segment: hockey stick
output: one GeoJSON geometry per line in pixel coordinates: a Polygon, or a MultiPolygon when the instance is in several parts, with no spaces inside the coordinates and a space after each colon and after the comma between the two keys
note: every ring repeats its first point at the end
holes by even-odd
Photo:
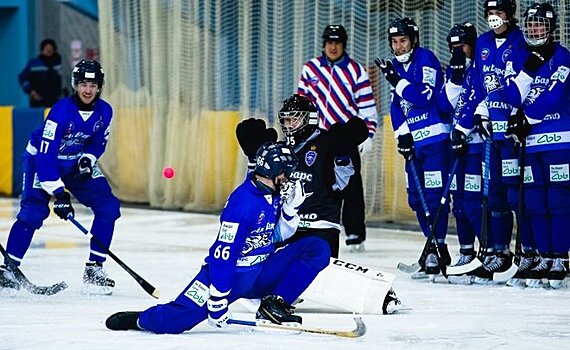
{"type": "Polygon", "coordinates": [[[354,320],[356,324],[356,328],[352,330],[336,330],[320,328],[312,328],[301,326],[295,326],[280,324],[267,323],[260,321],[250,321],[233,319],[229,319],[227,323],[237,325],[265,328],[278,329],[288,331],[292,331],[335,336],[349,338],[357,338],[363,336],[366,332],[366,326],[360,317],[355,317],[354,320]]]}
{"type": "Polygon", "coordinates": [[[519,268],[522,256],[523,255],[521,241],[521,227],[523,224],[523,216],[525,212],[524,207],[524,175],[526,159],[526,140],[522,140],[524,141],[520,144],[519,165],[518,201],[517,214],[517,225],[515,243],[515,254],[512,265],[508,270],[501,272],[497,272],[493,274],[493,281],[501,283],[507,282],[510,279],[515,275],[519,268]]]}
{"type": "Polygon", "coordinates": [[[478,251],[477,258],[467,264],[459,266],[452,266],[447,269],[448,275],[462,275],[467,273],[473,271],[483,265],[484,257],[487,247],[488,223],[488,202],[489,192],[490,170],[490,157],[492,142],[491,136],[488,136],[485,140],[483,171],[483,186],[482,207],[479,249],[478,251]]]}
{"type": "Polygon", "coordinates": [[[22,287],[29,292],[33,294],[42,295],[52,295],[64,290],[69,286],[64,281],[56,283],[50,286],[38,286],[31,282],[23,273],[19,268],[20,267],[15,266],[11,259],[2,245],[0,243],[0,251],[5,258],[6,263],[22,287]]]}
{"type": "Polygon", "coordinates": [[[159,298],[159,290],[157,289],[139,275],[113,253],[91,233],[84,227],[83,227],[72,215],[68,216],[69,221],[73,223],[79,230],[87,236],[91,238],[95,243],[105,250],[106,253],[120,266],[135,279],[135,280],[148,294],[157,299],[159,298]]]}
{"type": "MultiPolygon", "coordinates": [[[[410,163],[411,170],[425,214],[430,227],[430,233],[427,239],[419,259],[416,263],[410,265],[400,262],[397,267],[400,271],[410,273],[418,272],[421,268],[421,262],[425,260],[431,242],[435,240],[435,227],[440,215],[442,209],[447,201],[449,192],[459,161],[457,157],[452,166],[447,183],[444,189],[444,191],[436,212],[433,222],[430,221],[430,214],[417,173],[412,159],[410,163]]],[[[440,266],[443,275],[447,277],[446,266],[440,266]]],[[[441,253],[439,252],[439,248],[436,241],[436,244],[435,244],[438,256],[438,260],[441,260],[441,253]]]]}

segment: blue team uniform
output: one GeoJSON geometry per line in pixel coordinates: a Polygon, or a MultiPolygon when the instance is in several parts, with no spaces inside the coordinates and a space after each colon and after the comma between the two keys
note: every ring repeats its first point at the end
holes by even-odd
{"type": "Polygon", "coordinates": [[[274,294],[279,295],[289,304],[293,303],[309,285],[321,270],[329,264],[330,250],[327,242],[317,237],[309,236],[297,240],[277,250],[275,244],[293,236],[298,222],[298,217],[290,217],[281,211],[280,194],[269,194],[255,185],[252,173],[247,178],[230,196],[222,212],[217,238],[209,250],[209,254],[200,270],[184,290],[174,301],[149,308],[139,316],[139,324],[143,329],[158,333],[179,333],[189,330],[208,317],[208,311],[206,303],[210,296],[210,287],[225,295],[230,304],[241,297],[253,299],[274,294]]]}
{"type": "Polygon", "coordinates": [[[526,140],[526,160],[524,176],[524,187],[525,205],[533,231],[537,250],[542,254],[566,254],[570,248],[570,236],[567,231],[570,226],[570,181],[570,103],[568,99],[570,95],[570,51],[556,42],[555,51],[551,59],[539,67],[535,75],[522,69],[530,53],[526,52],[513,57],[512,61],[507,61],[507,82],[505,88],[507,101],[517,108],[522,108],[531,125],[530,133],[526,140]]]}
{"type": "MultiPolygon", "coordinates": [[[[517,156],[513,151],[514,142],[504,137],[508,118],[513,114],[512,107],[506,100],[505,93],[503,87],[506,63],[510,57],[516,56],[526,50],[526,45],[521,30],[517,27],[508,29],[510,30],[505,39],[496,39],[493,31],[489,31],[481,35],[476,41],[474,57],[475,74],[473,82],[477,95],[484,95],[484,112],[480,111],[478,106],[475,113],[489,116],[493,131],[493,142],[491,150],[489,192],[489,207],[491,214],[492,235],[488,235],[488,247],[500,251],[508,249],[512,235],[513,219],[511,210],[517,210],[517,178],[516,173],[512,173],[513,165],[517,163],[517,156]],[[497,41],[503,43],[498,47],[497,41]]],[[[467,125],[474,122],[466,121],[467,125]]]]}
{"type": "MultiPolygon", "coordinates": [[[[92,209],[94,216],[91,233],[108,248],[112,239],[115,221],[120,217],[120,203],[113,194],[107,180],[95,163],[105,150],[109,134],[112,115],[112,108],[107,102],[99,98],[95,100],[92,110],[79,110],[76,96],[61,99],[53,106],[41,127],[32,132],[24,157],[24,169],[23,188],[20,211],[8,237],[7,252],[15,264],[19,265],[30,245],[34,232],[42,226],[43,222],[49,215],[49,202],[54,191],[64,187],[72,193],[78,201],[92,209]],[[92,177],[83,182],[78,179],[78,160],[82,155],[92,159],[92,164],[95,164],[92,177]]],[[[102,262],[106,260],[106,250],[92,241],[89,261],[102,262]]]]}
{"type": "MultiPolygon", "coordinates": [[[[483,139],[477,131],[473,121],[474,107],[473,101],[481,100],[473,85],[473,77],[476,69],[471,65],[466,69],[462,85],[457,85],[448,80],[438,95],[438,104],[442,112],[453,115],[452,121],[455,128],[463,132],[467,137],[468,148],[465,155],[460,159],[450,191],[453,197],[453,206],[452,211],[456,220],[456,227],[459,242],[462,248],[473,249],[475,237],[481,232],[482,166],[483,139]]],[[[448,67],[447,75],[449,78],[450,72],[448,67]]]]}
{"type": "MultiPolygon", "coordinates": [[[[449,134],[451,125],[449,119],[441,116],[437,104],[437,95],[443,84],[443,76],[440,63],[436,56],[430,51],[417,46],[414,51],[411,61],[405,65],[399,62],[394,58],[392,62],[396,71],[402,79],[392,90],[391,118],[396,137],[409,133],[413,135],[415,150],[414,164],[424,188],[423,190],[430,213],[435,213],[443,193],[443,186],[447,181],[450,143],[449,134]]],[[[415,183],[410,170],[410,164],[406,161],[409,206],[415,211],[424,235],[429,236],[429,229],[415,183]]],[[[444,210],[437,223],[435,233],[439,242],[443,243],[447,230],[448,210],[444,210]]]]}

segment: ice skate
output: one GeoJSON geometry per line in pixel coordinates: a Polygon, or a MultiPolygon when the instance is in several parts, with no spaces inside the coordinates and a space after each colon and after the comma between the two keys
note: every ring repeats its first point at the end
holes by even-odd
{"type": "Polygon", "coordinates": [[[473,282],[477,284],[496,284],[496,282],[493,282],[493,274],[496,272],[502,272],[508,270],[512,265],[512,253],[507,253],[499,252],[494,254],[496,255],[486,257],[484,263],[481,267],[474,271],[474,278],[473,282]]]}
{"type": "Polygon", "coordinates": [[[552,266],[553,260],[549,257],[542,257],[541,255],[539,264],[535,267],[529,271],[528,279],[527,277],[526,282],[526,286],[532,288],[540,288],[549,286],[549,283],[543,283],[543,279],[546,279],[550,270],[552,266]]]}
{"type": "Polygon", "coordinates": [[[113,289],[115,285],[115,282],[107,276],[106,272],[103,270],[102,263],[98,262],[87,262],[86,265],[83,276],[83,291],[85,294],[96,295],[110,295],[113,293],[113,289]]]}
{"type": "Polygon", "coordinates": [[[387,315],[399,313],[411,310],[411,307],[408,306],[401,303],[393,289],[390,289],[386,295],[384,299],[382,310],[383,314],[387,315]]]}
{"type": "Polygon", "coordinates": [[[554,289],[559,289],[567,287],[567,279],[569,268],[569,263],[568,254],[564,257],[557,257],[553,260],[553,264],[547,275],[548,282],[550,287],[554,289]]]}
{"type": "Polygon", "coordinates": [[[0,265],[0,295],[5,296],[11,297],[15,296],[20,289],[20,283],[17,279],[12,271],[5,265],[0,265]]]}
{"type": "Polygon", "coordinates": [[[141,313],[141,312],[126,311],[124,312],[119,312],[114,314],[107,318],[105,324],[108,329],[113,330],[119,330],[123,331],[130,330],[142,330],[138,324],[138,319],[141,313]]]}
{"type": "Polygon", "coordinates": [[[281,296],[275,295],[270,295],[262,298],[260,306],[256,314],[256,319],[277,324],[298,325],[302,325],[302,319],[299,315],[294,315],[294,307],[287,304],[281,296]]]}
{"type": "Polygon", "coordinates": [[[526,280],[529,276],[530,270],[537,266],[540,261],[539,255],[533,252],[529,253],[524,253],[522,258],[518,269],[514,276],[506,282],[507,286],[515,287],[519,287],[523,288],[526,287],[526,280]]]}

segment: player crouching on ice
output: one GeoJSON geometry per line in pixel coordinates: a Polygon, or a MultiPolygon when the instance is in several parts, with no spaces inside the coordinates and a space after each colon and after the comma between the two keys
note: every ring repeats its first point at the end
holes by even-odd
{"type": "Polygon", "coordinates": [[[288,180],[299,162],[290,148],[281,143],[269,142],[261,146],[256,155],[256,163],[254,171],[230,196],[221,214],[218,235],[200,271],[179,296],[168,304],[158,305],[141,312],[120,312],[108,317],[106,327],[112,330],[145,330],[157,333],[177,334],[191,329],[207,318],[209,325],[220,328],[226,327],[231,316],[228,308],[231,303],[240,298],[262,298],[256,317],[278,324],[287,323],[302,323],[301,317],[294,314],[291,305],[329,263],[330,249],[326,241],[313,237],[302,238],[276,251],[275,243],[285,240],[294,233],[299,222],[298,208],[307,196],[300,181],[291,184],[292,190],[283,200],[279,190],[288,180]]]}

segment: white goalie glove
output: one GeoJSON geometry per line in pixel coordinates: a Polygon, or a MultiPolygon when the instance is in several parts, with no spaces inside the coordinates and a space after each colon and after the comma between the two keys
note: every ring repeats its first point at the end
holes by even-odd
{"type": "Polygon", "coordinates": [[[300,180],[292,181],[288,182],[286,188],[282,188],[281,194],[283,198],[283,202],[282,209],[284,213],[288,216],[295,216],[297,213],[299,208],[307,197],[310,195],[305,192],[303,184],[300,180]]]}

